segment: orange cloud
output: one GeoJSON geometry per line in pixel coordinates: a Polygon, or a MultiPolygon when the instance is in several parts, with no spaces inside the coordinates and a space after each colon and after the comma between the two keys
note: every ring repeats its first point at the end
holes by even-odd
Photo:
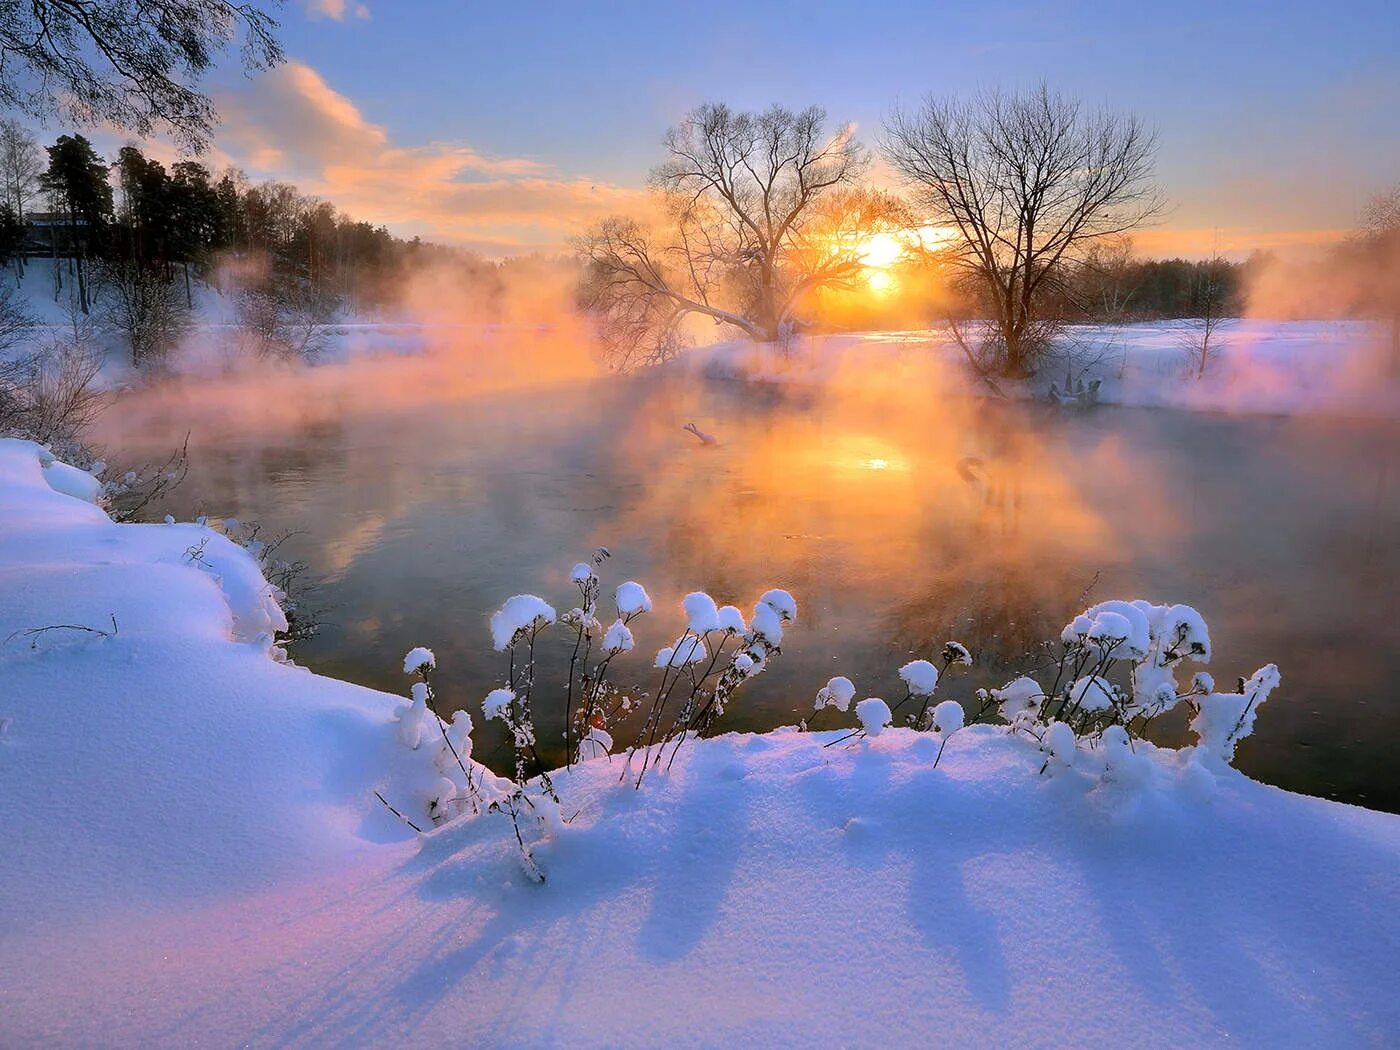
{"type": "Polygon", "coordinates": [[[294,181],[303,191],[322,196],[355,217],[387,225],[401,233],[415,233],[474,246],[493,253],[561,249],[569,236],[606,214],[644,206],[644,191],[566,175],[535,159],[487,156],[464,144],[445,142],[412,147],[396,145],[385,128],[367,120],[351,100],[334,90],[308,64],[291,62],[218,99],[223,125],[218,136],[219,152],[251,172],[294,181]]]}

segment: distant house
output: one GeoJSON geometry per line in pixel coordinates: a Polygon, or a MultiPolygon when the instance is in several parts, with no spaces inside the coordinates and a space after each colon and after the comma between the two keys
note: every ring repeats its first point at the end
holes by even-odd
{"type": "MultiPolygon", "coordinates": [[[[26,237],[22,251],[25,256],[51,256],[56,254],[65,257],[73,254],[69,234],[70,218],[64,213],[36,211],[25,214],[26,237]]],[[[87,225],[86,220],[78,218],[75,224],[80,227],[87,225]]]]}

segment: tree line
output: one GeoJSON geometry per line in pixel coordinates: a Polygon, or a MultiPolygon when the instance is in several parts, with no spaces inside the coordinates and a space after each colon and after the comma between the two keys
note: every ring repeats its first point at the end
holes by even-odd
{"type": "Polygon", "coordinates": [[[112,260],[187,281],[191,273],[213,280],[217,262],[227,253],[264,259],[270,278],[356,303],[375,303],[383,293],[388,277],[410,257],[426,250],[420,241],[396,238],[385,228],[340,213],[333,204],[304,194],[287,182],[271,181],[255,186],[235,167],[216,174],[197,160],[182,160],[167,167],[132,145],[123,147],[109,164],[82,134],[62,134],[45,149],[22,124],[0,120],[0,258],[22,264],[27,256],[43,252],[69,260],[83,310],[91,306],[86,287],[86,263],[112,260]]]}

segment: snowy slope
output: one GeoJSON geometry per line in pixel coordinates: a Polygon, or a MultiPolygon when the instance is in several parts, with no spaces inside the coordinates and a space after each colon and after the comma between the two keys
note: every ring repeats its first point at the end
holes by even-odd
{"type": "Polygon", "coordinates": [[[539,887],[522,878],[508,818],[488,814],[415,837],[372,797],[376,787],[400,799],[419,775],[393,721],[406,701],[304,672],[274,659],[264,634],[279,617],[251,559],[217,532],[193,525],[114,525],[84,497],[92,486],[27,443],[0,440],[0,880],[0,1045],[765,1045],[1387,1046],[1400,1041],[1400,818],[1283,792],[1153,751],[1151,786],[1133,792],[1086,769],[1041,776],[1044,754],[992,727],[957,733],[936,770],[934,738],[894,729],[852,746],[822,747],[837,734],[729,735],[686,746],[672,771],[633,791],[606,757],[558,777],[570,825],[535,852],[550,881],[539,887]],[[51,623],[105,629],[18,634],[51,623]]]}

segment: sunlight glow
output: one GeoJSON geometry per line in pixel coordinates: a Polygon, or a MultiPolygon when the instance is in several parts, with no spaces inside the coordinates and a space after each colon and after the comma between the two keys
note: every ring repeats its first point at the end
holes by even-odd
{"type": "Polygon", "coordinates": [[[861,245],[860,258],[863,265],[873,269],[886,269],[898,262],[905,253],[905,246],[897,236],[887,233],[878,233],[865,239],[861,245]]]}

